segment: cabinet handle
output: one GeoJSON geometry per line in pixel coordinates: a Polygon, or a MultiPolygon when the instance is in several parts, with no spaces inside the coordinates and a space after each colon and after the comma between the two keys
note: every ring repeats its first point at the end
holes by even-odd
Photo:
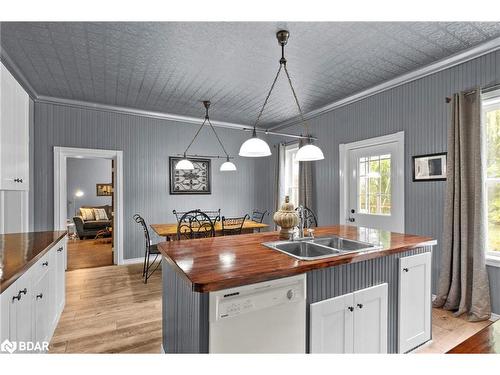
{"type": "Polygon", "coordinates": [[[363,304],[359,303],[358,302],[357,306],[360,310],[361,309],[363,308],[363,304]]]}
{"type": "Polygon", "coordinates": [[[351,313],[352,312],[354,311],[354,307],[350,306],[349,305],[348,309],[351,313]]]}
{"type": "Polygon", "coordinates": [[[36,298],[36,299],[40,299],[38,298],[42,299],[43,297],[43,293],[41,293],[37,295],[36,298]]]}
{"type": "Polygon", "coordinates": [[[404,273],[405,272],[409,272],[409,269],[407,268],[403,268],[404,273]]]}
{"type": "Polygon", "coordinates": [[[61,247],[57,249],[57,252],[62,252],[63,251],[63,247],[61,247]]]}
{"type": "Polygon", "coordinates": [[[48,266],[48,261],[46,261],[42,263],[42,266],[48,266]]]}
{"type": "Polygon", "coordinates": [[[23,288],[25,289],[19,291],[19,296],[21,293],[25,295],[27,294],[27,288],[23,288]]]}
{"type": "Polygon", "coordinates": [[[23,181],[23,179],[21,178],[16,178],[15,177],[14,182],[18,183],[22,183],[23,181]]]}
{"type": "Polygon", "coordinates": [[[13,296],[12,298],[12,302],[15,302],[16,298],[18,301],[21,299],[21,293],[19,292],[17,296],[13,296]]]}

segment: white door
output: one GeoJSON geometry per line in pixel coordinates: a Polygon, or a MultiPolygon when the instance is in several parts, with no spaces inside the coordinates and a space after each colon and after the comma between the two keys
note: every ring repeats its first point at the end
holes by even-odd
{"type": "Polygon", "coordinates": [[[404,354],[431,339],[431,252],[422,254],[400,258],[399,265],[399,352],[404,354]]]}
{"type": "Polygon", "coordinates": [[[353,353],[354,305],[354,298],[352,293],[315,303],[310,305],[310,353],[353,353]]]}
{"type": "Polygon", "coordinates": [[[347,224],[396,232],[404,232],[404,133],[397,134],[348,144],[340,146],[341,160],[341,204],[340,221],[347,224]]]}
{"type": "Polygon", "coordinates": [[[386,283],[354,292],[354,353],[387,353],[387,340],[388,300],[387,294],[388,288],[386,283]]]}

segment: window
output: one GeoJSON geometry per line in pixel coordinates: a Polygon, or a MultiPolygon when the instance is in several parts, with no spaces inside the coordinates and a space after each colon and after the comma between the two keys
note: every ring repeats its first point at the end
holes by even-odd
{"type": "Polygon", "coordinates": [[[483,105],[482,103],[484,128],[486,137],[486,181],[487,203],[488,227],[488,255],[498,257],[500,257],[500,91],[483,96],[483,105]]]}
{"type": "Polygon", "coordinates": [[[358,205],[358,213],[381,215],[391,215],[391,154],[386,154],[359,158],[359,168],[358,205]]]}
{"type": "Polygon", "coordinates": [[[289,196],[291,202],[296,207],[298,206],[299,198],[299,162],[296,158],[296,155],[299,148],[298,144],[293,144],[285,146],[284,183],[284,193],[289,196]]]}

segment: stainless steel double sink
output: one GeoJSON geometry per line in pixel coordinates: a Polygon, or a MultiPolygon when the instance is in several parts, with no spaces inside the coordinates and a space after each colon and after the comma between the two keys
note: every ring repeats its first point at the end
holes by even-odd
{"type": "Polygon", "coordinates": [[[264,246],[284,253],[295,258],[302,260],[313,260],[338,256],[356,252],[361,252],[380,249],[382,246],[336,236],[330,236],[332,237],[316,238],[312,239],[304,238],[294,241],[280,241],[263,243],[264,246]]]}

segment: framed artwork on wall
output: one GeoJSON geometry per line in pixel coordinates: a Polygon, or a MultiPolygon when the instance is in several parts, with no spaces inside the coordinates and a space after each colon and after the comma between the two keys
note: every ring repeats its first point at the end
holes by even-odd
{"type": "Polygon", "coordinates": [[[447,165],[447,154],[446,152],[440,153],[421,155],[413,156],[413,182],[432,181],[442,181],[446,180],[447,173],[446,169],[447,165]]]}
{"type": "Polygon", "coordinates": [[[96,195],[99,196],[112,196],[113,191],[112,184],[110,183],[99,183],[101,184],[96,184],[96,195]]]}
{"type": "Polygon", "coordinates": [[[194,166],[194,170],[175,170],[176,164],[183,158],[179,157],[169,157],[170,194],[211,194],[211,163],[210,159],[192,158],[187,159],[192,162],[194,166]]]}

